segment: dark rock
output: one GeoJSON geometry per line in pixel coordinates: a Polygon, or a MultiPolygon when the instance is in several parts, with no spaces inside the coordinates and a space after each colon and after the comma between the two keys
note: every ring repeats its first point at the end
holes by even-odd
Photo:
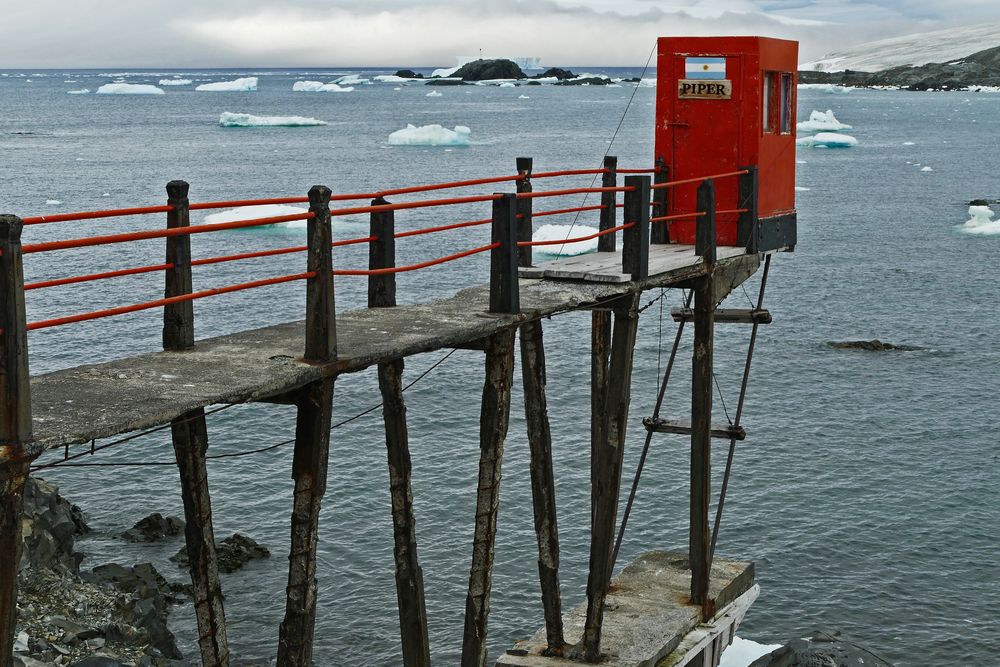
{"type": "Polygon", "coordinates": [[[70,664],[70,667],[128,667],[127,663],[124,663],[116,659],[104,656],[93,655],[84,658],[70,664]]]}
{"type": "Polygon", "coordinates": [[[424,74],[414,72],[414,71],[407,69],[403,69],[397,71],[394,75],[402,78],[424,78],[424,74]]]}
{"type": "Polygon", "coordinates": [[[537,79],[542,78],[551,78],[553,77],[562,80],[571,79],[577,77],[571,71],[559,68],[551,68],[533,78],[537,79]]]}
{"type": "Polygon", "coordinates": [[[425,85],[438,86],[447,86],[470,85],[465,82],[461,80],[455,79],[439,79],[435,78],[427,81],[425,85]]]}
{"type": "Polygon", "coordinates": [[[165,517],[158,513],[153,513],[139,521],[131,528],[122,533],[123,538],[132,542],[154,542],[164,538],[180,535],[184,529],[184,522],[179,518],[172,516],[165,517]]]}
{"type": "Polygon", "coordinates": [[[117,564],[108,564],[95,567],[91,573],[84,573],[80,576],[85,580],[97,584],[111,585],[124,592],[133,593],[142,598],[152,598],[158,595],[169,596],[171,592],[171,588],[167,581],[155,568],[151,563],[141,563],[131,567],[124,566],[117,564]]]}
{"type": "Polygon", "coordinates": [[[538,86],[542,86],[541,82],[534,80],[530,80],[524,83],[524,85],[538,86]]]}
{"type": "MultiPolygon", "coordinates": [[[[237,533],[217,543],[216,550],[219,570],[224,573],[231,573],[240,569],[251,560],[270,557],[269,550],[252,539],[241,534],[237,533]]],[[[171,560],[182,566],[188,566],[187,548],[183,547],[171,560]]]]}
{"type": "Polygon", "coordinates": [[[628,78],[622,79],[622,82],[633,83],[639,83],[643,80],[639,77],[630,77],[632,78],[628,78]]]}
{"type": "Polygon", "coordinates": [[[894,667],[890,663],[864,648],[842,638],[839,632],[827,632],[818,630],[801,639],[794,639],[784,646],[752,662],[748,667],[856,667],[861,664],[870,667],[894,667]]]}
{"type": "Polygon", "coordinates": [[[27,568],[48,570],[64,573],[77,573],[83,556],[74,552],[74,538],[89,531],[79,508],[69,503],[59,495],[57,486],[35,477],[29,477],[25,486],[24,501],[22,552],[20,569],[23,573],[27,568]]]}
{"type": "Polygon", "coordinates": [[[512,61],[505,59],[480,59],[464,64],[451,76],[467,81],[478,81],[500,79],[523,79],[527,77],[519,66],[512,61]]]}
{"type": "Polygon", "coordinates": [[[587,77],[578,79],[557,81],[554,85],[609,85],[614,82],[609,78],[603,77],[587,77]]]}
{"type": "Polygon", "coordinates": [[[882,342],[876,339],[869,341],[851,341],[829,342],[828,345],[835,349],[849,349],[871,351],[911,351],[920,350],[921,348],[912,346],[896,345],[882,342]]]}
{"type": "Polygon", "coordinates": [[[984,199],[974,199],[969,202],[969,206],[988,206],[990,202],[984,199]]]}

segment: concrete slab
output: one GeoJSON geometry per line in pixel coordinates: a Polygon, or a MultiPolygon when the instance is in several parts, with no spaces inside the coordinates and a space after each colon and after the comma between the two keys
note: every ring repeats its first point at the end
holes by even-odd
{"type": "MultiPolygon", "coordinates": [[[[659,551],[645,552],[623,569],[613,581],[605,609],[601,646],[606,658],[599,663],[603,667],[655,667],[678,647],[687,635],[700,625],[700,608],[687,604],[690,587],[690,575],[686,554],[659,551]]],[[[716,600],[716,608],[722,610],[755,586],[754,563],[716,558],[711,571],[710,596],[716,600]]],[[[541,656],[546,644],[544,627],[529,639],[519,642],[496,662],[496,667],[562,667],[585,664],[562,658],[541,656]]],[[[582,635],[586,609],[586,601],[563,616],[566,641],[576,643],[582,635]]]]}

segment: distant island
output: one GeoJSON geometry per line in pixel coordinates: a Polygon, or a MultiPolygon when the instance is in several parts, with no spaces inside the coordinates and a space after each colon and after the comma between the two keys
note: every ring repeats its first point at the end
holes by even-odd
{"type": "MultiPolygon", "coordinates": [[[[559,68],[550,68],[538,75],[529,78],[517,63],[508,59],[477,59],[447,72],[447,76],[435,75],[426,78],[426,85],[462,85],[475,82],[504,80],[527,85],[539,85],[543,83],[550,83],[556,85],[609,85],[613,82],[611,78],[600,76],[578,76],[571,71],[559,68]]],[[[396,71],[396,76],[411,79],[424,79],[425,77],[409,69],[396,71]]],[[[628,82],[639,82],[638,78],[623,79],[628,82]]]]}

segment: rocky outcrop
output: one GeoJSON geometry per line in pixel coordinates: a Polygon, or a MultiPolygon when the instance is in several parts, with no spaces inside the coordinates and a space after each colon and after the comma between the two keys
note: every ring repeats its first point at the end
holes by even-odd
{"type": "Polygon", "coordinates": [[[869,87],[888,86],[920,91],[925,90],[953,90],[979,86],[1000,86],[1000,46],[984,50],[963,58],[943,63],[930,63],[919,66],[903,66],[872,73],[847,70],[840,72],[819,72],[805,71],[799,72],[799,83],[828,83],[859,87],[869,87]]]}
{"type": "Polygon", "coordinates": [[[394,75],[402,78],[424,78],[424,74],[414,72],[413,70],[407,69],[403,69],[397,71],[394,75]]]}
{"type": "Polygon", "coordinates": [[[841,637],[840,633],[835,631],[831,632],[816,630],[802,638],[794,639],[784,646],[752,662],[748,667],[857,667],[862,664],[868,667],[894,667],[890,663],[868,650],[841,637]]]}
{"type": "MultiPolygon", "coordinates": [[[[216,553],[219,571],[225,573],[231,573],[240,569],[251,560],[270,557],[269,550],[252,539],[242,534],[237,533],[224,539],[216,545],[216,553]]],[[[171,560],[184,567],[188,565],[187,548],[183,547],[171,560]]]]}
{"type": "Polygon", "coordinates": [[[877,339],[867,341],[832,341],[827,344],[834,349],[846,349],[870,351],[914,351],[922,349],[918,347],[885,343],[877,339]]]}
{"type": "Polygon", "coordinates": [[[609,85],[613,83],[612,79],[605,77],[586,77],[582,78],[576,78],[569,80],[561,80],[552,85],[561,85],[565,86],[570,85],[609,85]]]}
{"type": "Polygon", "coordinates": [[[480,59],[464,64],[451,76],[466,81],[477,81],[501,79],[523,79],[527,77],[519,66],[512,61],[504,59],[480,59]]]}
{"type": "Polygon", "coordinates": [[[577,78],[575,74],[568,70],[557,68],[549,68],[544,72],[532,78],[538,79],[547,78],[555,78],[561,80],[577,78]]]}
{"type": "Polygon", "coordinates": [[[185,523],[177,517],[171,516],[165,517],[159,513],[154,513],[137,522],[133,527],[122,533],[121,537],[132,542],[155,542],[167,537],[173,537],[183,534],[185,523]]]}
{"type": "Polygon", "coordinates": [[[22,554],[19,566],[21,573],[28,569],[37,570],[42,569],[62,573],[77,573],[82,556],[73,551],[75,536],[87,533],[89,529],[84,520],[80,509],[66,501],[58,494],[58,487],[39,478],[29,477],[24,491],[22,554]]]}

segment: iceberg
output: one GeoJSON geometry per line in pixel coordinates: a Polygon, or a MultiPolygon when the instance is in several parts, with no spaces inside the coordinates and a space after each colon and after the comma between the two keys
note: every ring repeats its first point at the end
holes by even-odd
{"type": "MultiPolygon", "coordinates": [[[[294,215],[306,213],[308,209],[294,206],[270,204],[271,205],[258,205],[242,206],[206,215],[204,219],[204,224],[222,223],[261,218],[294,215]]],[[[296,220],[265,226],[272,228],[305,229],[307,225],[307,220],[296,220]]],[[[244,229],[255,229],[254,227],[244,229]]]]}
{"type": "Polygon", "coordinates": [[[859,140],[849,135],[831,132],[821,132],[813,136],[799,137],[796,142],[797,146],[812,147],[844,148],[856,146],[859,140]]]}
{"type": "Polygon", "coordinates": [[[394,83],[417,82],[421,82],[426,79],[420,78],[412,78],[402,77],[395,75],[375,75],[372,80],[381,83],[394,83]]]}
{"type": "Polygon", "coordinates": [[[756,660],[782,647],[782,644],[762,644],[735,636],[730,646],[725,649],[721,657],[718,667],[747,667],[756,660]]]}
{"type": "Polygon", "coordinates": [[[349,75],[342,76],[334,81],[335,84],[352,86],[353,85],[361,85],[370,83],[369,79],[359,77],[358,75],[351,74],[349,75]]]}
{"type": "Polygon", "coordinates": [[[159,85],[164,86],[177,86],[188,85],[194,82],[190,79],[185,79],[176,78],[172,79],[163,79],[159,80],[159,85]]]}
{"type": "Polygon", "coordinates": [[[933,172],[933,168],[929,166],[923,166],[920,171],[923,172],[933,172]]]}
{"type": "MultiPolygon", "coordinates": [[[[545,224],[535,231],[532,237],[532,241],[551,241],[591,235],[600,232],[597,228],[585,225],[561,225],[545,224]]],[[[532,249],[538,254],[553,256],[572,256],[584,254],[596,251],[598,246],[598,238],[584,241],[578,241],[562,244],[536,246],[532,249]]]]}
{"type": "Polygon", "coordinates": [[[440,97],[444,95],[441,92],[437,91],[432,91],[428,93],[427,92],[426,97],[440,97]]]}
{"type": "Polygon", "coordinates": [[[313,118],[298,116],[259,116],[242,113],[222,112],[219,119],[219,125],[223,127],[298,127],[327,125],[327,122],[313,118]]]}
{"type": "Polygon", "coordinates": [[[394,132],[389,135],[388,141],[389,145],[428,146],[469,146],[470,128],[465,126],[455,126],[454,130],[447,129],[438,124],[417,127],[409,123],[406,128],[394,132]]]}
{"type": "Polygon", "coordinates": [[[342,87],[336,83],[332,83],[324,84],[318,81],[298,81],[293,84],[292,90],[296,92],[353,92],[355,88],[350,86],[346,87],[342,87]]]}
{"type": "Polygon", "coordinates": [[[84,89],[75,90],[71,90],[67,91],[67,94],[86,94],[91,93],[89,89],[84,88],[84,89]]]}
{"type": "Polygon", "coordinates": [[[797,129],[808,132],[836,131],[837,130],[852,129],[852,126],[841,122],[836,118],[832,109],[825,112],[814,110],[810,114],[809,120],[797,123],[797,129]]]}
{"type": "Polygon", "coordinates": [[[198,85],[195,89],[197,91],[222,92],[255,92],[257,89],[258,81],[258,77],[247,77],[229,81],[223,81],[198,85]]]}
{"type": "Polygon", "coordinates": [[[970,219],[962,225],[958,225],[959,230],[964,233],[978,235],[1000,235],[1000,220],[993,220],[994,213],[989,206],[976,205],[969,207],[968,212],[970,219]]]}
{"type": "Polygon", "coordinates": [[[116,94],[147,95],[161,95],[165,94],[163,90],[153,85],[143,84],[109,83],[101,86],[96,90],[96,94],[116,94]]]}
{"type": "Polygon", "coordinates": [[[826,93],[831,94],[849,93],[852,89],[849,87],[833,84],[816,83],[810,84],[805,84],[801,83],[797,85],[799,90],[815,90],[826,93]]]}

